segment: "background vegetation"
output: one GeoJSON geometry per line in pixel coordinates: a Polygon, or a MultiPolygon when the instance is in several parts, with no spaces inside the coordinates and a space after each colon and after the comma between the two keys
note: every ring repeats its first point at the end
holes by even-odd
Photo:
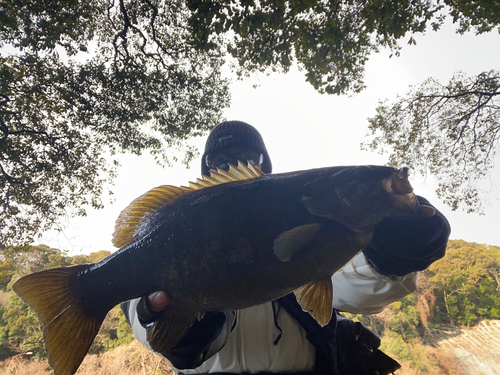
{"type": "MultiPolygon", "coordinates": [[[[42,331],[35,313],[12,290],[11,286],[19,277],[31,273],[58,267],[63,267],[81,264],[94,263],[110,255],[110,251],[101,251],[86,255],[67,256],[66,252],[43,245],[37,246],[7,247],[1,248],[0,263],[0,360],[22,353],[31,352],[32,358],[46,359],[46,354],[43,343],[42,331]]],[[[91,348],[89,353],[101,353],[131,341],[133,337],[132,333],[120,308],[117,306],[109,312],[91,348]]]]}
{"type": "MultiPolygon", "coordinates": [[[[383,337],[382,349],[402,362],[407,369],[412,371],[445,374],[459,371],[451,356],[423,344],[423,337],[426,329],[444,326],[470,326],[486,319],[500,319],[500,247],[471,243],[460,240],[450,240],[447,255],[421,274],[416,292],[394,303],[377,315],[360,315],[344,314],[361,322],[383,337]]],[[[30,351],[30,361],[46,359],[40,326],[33,311],[12,291],[11,286],[18,277],[29,273],[57,267],[96,262],[109,255],[108,250],[85,255],[69,256],[63,251],[42,245],[38,246],[3,247],[0,256],[0,361],[30,351]]],[[[133,335],[120,309],[116,307],[108,315],[90,351],[91,354],[102,354],[133,341],[133,335]]],[[[158,372],[165,371],[165,365],[157,361],[158,372]]],[[[131,350],[144,361],[143,354],[139,355],[136,348],[120,350],[131,350]]]]}

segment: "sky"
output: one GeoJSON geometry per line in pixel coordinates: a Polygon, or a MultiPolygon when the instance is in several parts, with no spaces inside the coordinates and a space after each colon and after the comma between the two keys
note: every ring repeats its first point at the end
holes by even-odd
{"type": "MultiPolygon", "coordinates": [[[[305,80],[304,74],[295,67],[287,74],[260,75],[232,83],[232,104],[224,113],[226,119],[245,121],[258,129],[263,137],[272,161],[274,173],[341,165],[385,164],[388,156],[360,150],[360,144],[367,141],[367,118],[374,116],[378,101],[386,98],[391,101],[408,91],[410,85],[418,85],[431,76],[446,85],[455,72],[461,70],[472,76],[487,70],[500,69],[500,34],[496,32],[478,36],[471,33],[461,36],[454,33],[454,28],[449,25],[439,32],[413,36],[418,45],[406,45],[406,41],[402,41],[403,49],[400,57],[389,58],[390,52],[385,51],[372,55],[366,66],[365,82],[368,89],[352,97],[342,96],[320,95],[305,80]]],[[[118,170],[118,175],[113,188],[115,202],[104,209],[96,211],[90,210],[85,218],[64,218],[60,223],[65,228],[62,232],[48,231],[36,242],[67,251],[72,255],[85,254],[101,250],[115,251],[111,241],[115,221],[119,214],[132,200],[154,187],[165,184],[177,186],[184,185],[200,176],[200,158],[195,159],[190,170],[180,163],[168,168],[158,167],[149,155],[135,156],[126,155],[121,158],[122,167],[118,170]]],[[[491,192],[489,200],[484,203],[485,215],[467,214],[460,209],[454,213],[438,199],[435,194],[436,182],[430,175],[424,178],[410,172],[410,181],[416,193],[429,199],[449,220],[452,230],[450,238],[485,244],[500,246],[500,158],[497,157],[497,166],[481,187],[491,192]]],[[[203,150],[205,138],[198,138],[189,142],[203,150]]]]}

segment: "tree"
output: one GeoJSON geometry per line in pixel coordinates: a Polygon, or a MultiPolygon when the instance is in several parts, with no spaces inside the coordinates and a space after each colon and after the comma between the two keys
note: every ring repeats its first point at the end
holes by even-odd
{"type": "MultiPolygon", "coordinates": [[[[110,251],[100,251],[87,255],[67,256],[66,252],[43,245],[36,246],[8,247],[1,248],[0,259],[1,280],[0,289],[4,294],[8,291],[8,301],[3,307],[0,303],[0,361],[13,354],[31,351],[35,357],[46,358],[41,327],[35,312],[23,302],[21,298],[12,291],[12,284],[21,276],[31,273],[58,267],[65,267],[80,264],[95,263],[110,255],[110,251]]],[[[115,307],[104,321],[102,328],[92,348],[93,352],[101,352],[130,341],[134,337],[127,323],[123,314],[119,307],[115,307]]]]}
{"type": "Polygon", "coordinates": [[[356,93],[363,89],[364,66],[370,54],[385,46],[399,52],[398,41],[409,34],[424,32],[429,24],[437,31],[448,11],[460,25],[460,30],[472,28],[482,33],[498,26],[498,7],[489,1],[458,2],[444,1],[450,8],[429,1],[417,0],[394,1],[376,0],[359,1],[277,0],[172,0],[168,1],[150,0],[64,0],[54,1],[0,0],[0,46],[4,48],[0,57],[0,188],[2,206],[0,212],[0,244],[29,243],[36,234],[53,227],[62,215],[84,215],[87,207],[101,208],[106,192],[116,173],[117,154],[150,152],[163,164],[169,164],[169,148],[184,148],[187,164],[197,152],[185,146],[185,139],[203,134],[221,120],[222,109],[229,104],[228,81],[221,76],[221,69],[227,57],[233,59],[236,72],[240,77],[256,71],[287,71],[294,62],[306,71],[306,79],[321,93],[337,94],[356,93]]]}
{"type": "MultiPolygon", "coordinates": [[[[257,70],[287,71],[294,62],[306,71],[306,79],[321,93],[337,94],[356,93],[363,89],[364,65],[371,53],[377,52],[382,46],[393,49],[396,54],[399,50],[398,41],[410,34],[425,32],[429,23],[434,31],[439,29],[448,14],[459,24],[458,31],[462,33],[472,29],[479,33],[488,32],[500,25],[500,6],[488,0],[477,0],[469,2],[408,0],[400,1],[370,0],[363,1],[315,0],[239,0],[221,0],[217,1],[201,0],[188,0],[187,4],[192,13],[189,20],[196,42],[195,47],[207,50],[218,47],[223,39],[223,48],[236,59],[241,73],[257,70]]],[[[411,45],[414,41],[411,36],[408,41],[411,45]]]]}
{"type": "Polygon", "coordinates": [[[500,248],[495,246],[481,245],[458,240],[459,241],[449,241],[446,256],[442,259],[432,264],[424,274],[435,285],[436,305],[436,310],[432,319],[436,322],[448,322],[452,324],[469,325],[476,322],[480,318],[498,319],[500,315],[500,286],[499,282],[500,268],[500,248]]]}
{"type": "MultiPolygon", "coordinates": [[[[60,217],[68,214],[85,215],[85,207],[101,208],[107,188],[115,176],[118,153],[129,152],[139,155],[147,150],[162,163],[169,163],[169,149],[181,147],[187,138],[201,135],[220,121],[222,108],[228,105],[229,97],[226,80],[221,77],[220,70],[223,60],[215,49],[209,52],[192,49],[188,32],[184,29],[189,12],[182,1],[164,3],[160,8],[148,0],[138,2],[85,0],[39,1],[1,1],[0,14],[0,44],[11,52],[0,58],[0,189],[2,206],[0,212],[0,244],[29,243],[37,233],[53,227],[60,217]]],[[[185,163],[189,162],[196,153],[187,147],[185,163]]]]}
{"type": "Polygon", "coordinates": [[[491,70],[472,78],[459,71],[447,85],[443,85],[431,78],[391,104],[386,101],[379,104],[376,116],[369,119],[369,130],[374,137],[365,147],[383,152],[389,150],[389,163],[394,166],[407,166],[418,171],[423,175],[429,173],[435,176],[438,182],[437,195],[454,210],[465,204],[468,212],[481,211],[481,198],[484,196],[478,188],[478,182],[487,177],[494,164],[494,160],[499,148],[500,130],[500,71],[491,70]]]}

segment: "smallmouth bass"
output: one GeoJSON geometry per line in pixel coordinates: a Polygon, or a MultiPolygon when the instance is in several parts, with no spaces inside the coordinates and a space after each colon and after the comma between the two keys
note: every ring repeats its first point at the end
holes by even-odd
{"type": "Polygon", "coordinates": [[[376,226],[386,217],[418,221],[424,217],[408,180],[407,169],[398,170],[381,166],[356,166],[323,168],[279,174],[263,175],[257,167],[240,164],[226,172],[221,170],[186,187],[161,186],[150,191],[132,202],[117,218],[113,242],[120,249],[102,261],[94,264],[48,270],[23,277],[14,284],[14,291],[36,311],[42,325],[49,362],[57,375],[73,375],[84,358],[108,311],[119,303],[160,290],[167,292],[170,297],[170,304],[147,330],[148,340],[153,350],[162,352],[173,348],[197,319],[201,319],[206,311],[238,310],[271,301],[294,292],[300,305],[323,326],[331,319],[333,291],[331,277],[369,244],[376,226]]]}

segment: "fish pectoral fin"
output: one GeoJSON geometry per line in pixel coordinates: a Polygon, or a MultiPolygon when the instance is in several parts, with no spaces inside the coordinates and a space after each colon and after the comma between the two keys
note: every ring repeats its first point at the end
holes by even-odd
{"type": "Polygon", "coordinates": [[[322,327],[329,323],[333,310],[333,290],[332,281],[330,277],[317,281],[311,282],[302,287],[294,292],[295,295],[299,304],[304,311],[309,313],[322,327]]]}
{"type": "Polygon", "coordinates": [[[323,225],[318,223],[313,223],[296,227],[279,235],[274,241],[273,246],[274,253],[279,260],[283,262],[289,262],[297,251],[302,248],[317,237],[317,233],[323,228],[323,225]]]}
{"type": "Polygon", "coordinates": [[[160,315],[152,326],[147,328],[147,340],[152,350],[159,353],[164,353],[169,351],[176,346],[195,322],[202,319],[204,315],[204,312],[194,311],[187,311],[168,306],[160,315]]]}
{"type": "Polygon", "coordinates": [[[79,293],[76,289],[76,284],[73,280],[75,274],[84,270],[90,266],[86,265],[48,270],[26,276],[18,280],[13,286],[14,291],[36,312],[43,328],[43,336],[49,362],[56,375],[70,375],[75,373],[86,355],[108,311],[104,306],[95,306],[90,310],[74,297],[79,293]]]}

